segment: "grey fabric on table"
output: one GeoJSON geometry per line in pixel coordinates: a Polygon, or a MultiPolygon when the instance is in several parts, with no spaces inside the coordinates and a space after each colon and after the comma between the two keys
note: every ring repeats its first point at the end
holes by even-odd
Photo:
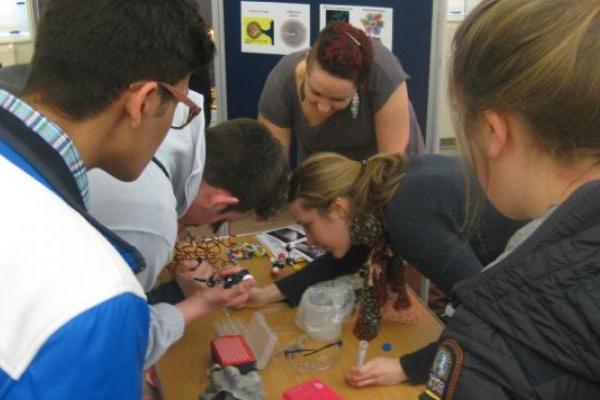
{"type": "Polygon", "coordinates": [[[264,400],[266,397],[261,385],[261,378],[257,371],[252,371],[243,375],[236,367],[227,367],[223,369],[219,366],[214,366],[210,371],[210,382],[206,389],[200,396],[200,400],[215,400],[223,398],[222,393],[230,393],[235,398],[241,400],[264,400]]]}

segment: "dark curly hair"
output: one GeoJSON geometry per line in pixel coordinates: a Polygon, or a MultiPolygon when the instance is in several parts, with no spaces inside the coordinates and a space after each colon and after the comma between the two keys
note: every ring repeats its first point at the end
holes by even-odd
{"type": "Polygon", "coordinates": [[[193,71],[200,69],[212,60],[214,53],[214,45],[207,32],[207,28],[198,13],[197,6],[193,0],[138,0],[134,1],[112,0],[51,0],[48,4],[40,20],[30,72],[23,95],[34,94],[57,111],[74,120],[82,120],[98,114],[116,100],[131,83],[142,80],[160,81],[175,84],[193,71]]]}

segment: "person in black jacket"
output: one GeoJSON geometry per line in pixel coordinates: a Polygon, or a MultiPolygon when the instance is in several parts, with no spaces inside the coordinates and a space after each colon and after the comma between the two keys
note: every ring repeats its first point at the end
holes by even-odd
{"type": "MultiPolygon", "coordinates": [[[[327,248],[328,253],[312,262],[304,269],[263,288],[251,291],[250,305],[258,307],[270,302],[285,299],[292,305],[297,305],[306,287],[318,282],[355,272],[363,265],[374,246],[365,244],[359,239],[352,240],[351,230],[359,230],[359,226],[350,216],[374,210],[385,229],[386,240],[394,253],[413,265],[449,295],[455,283],[479,273],[484,265],[495,259],[503,250],[508,239],[522,224],[499,215],[487,202],[483,204],[481,216],[471,235],[463,233],[465,194],[464,178],[458,158],[436,155],[415,156],[406,163],[401,155],[375,156],[361,163],[330,152],[308,158],[293,175],[291,187],[292,213],[297,222],[304,226],[309,241],[327,248]],[[386,191],[383,200],[376,200],[369,192],[380,193],[386,191]]],[[[349,375],[348,383],[357,386],[372,384],[392,384],[408,379],[412,382],[424,381],[437,350],[437,345],[433,344],[421,350],[403,357],[400,364],[397,358],[378,358],[365,363],[365,370],[370,372],[368,379],[362,379],[362,375],[349,375]]]]}
{"type": "Polygon", "coordinates": [[[454,286],[455,312],[443,333],[422,399],[600,399],[600,39],[600,2],[596,0],[484,0],[465,20],[455,35],[452,72],[450,86],[457,119],[463,128],[458,131],[472,167],[486,196],[501,213],[511,218],[532,220],[511,238],[504,253],[480,273],[454,286]]]}

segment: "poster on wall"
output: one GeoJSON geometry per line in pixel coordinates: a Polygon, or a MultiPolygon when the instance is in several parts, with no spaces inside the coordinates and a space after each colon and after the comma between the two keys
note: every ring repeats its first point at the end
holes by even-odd
{"type": "Polygon", "coordinates": [[[287,54],[310,47],[310,5],[308,4],[241,1],[241,52],[246,53],[277,54],[287,54]]]}
{"type": "Polygon", "coordinates": [[[325,4],[320,4],[320,30],[328,23],[332,21],[342,21],[347,22],[364,31],[368,36],[380,41],[387,48],[392,51],[393,23],[393,9],[388,7],[339,5],[325,4]]]}

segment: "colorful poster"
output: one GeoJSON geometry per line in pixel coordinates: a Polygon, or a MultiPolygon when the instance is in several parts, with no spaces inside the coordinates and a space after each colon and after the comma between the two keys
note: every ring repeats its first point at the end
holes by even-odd
{"type": "Polygon", "coordinates": [[[347,22],[362,30],[369,36],[376,40],[382,41],[380,42],[391,51],[393,43],[392,41],[393,33],[393,9],[388,7],[339,5],[325,4],[320,4],[320,30],[328,23],[332,21],[342,21],[347,22]]]}
{"type": "Polygon", "coordinates": [[[243,17],[243,25],[245,29],[243,33],[243,43],[252,45],[263,46],[273,46],[274,42],[274,38],[273,29],[274,23],[273,19],[258,17],[243,17]]]}
{"type": "Polygon", "coordinates": [[[280,54],[286,54],[310,47],[310,4],[284,3],[274,3],[241,1],[241,51],[245,53],[280,54]]]}

